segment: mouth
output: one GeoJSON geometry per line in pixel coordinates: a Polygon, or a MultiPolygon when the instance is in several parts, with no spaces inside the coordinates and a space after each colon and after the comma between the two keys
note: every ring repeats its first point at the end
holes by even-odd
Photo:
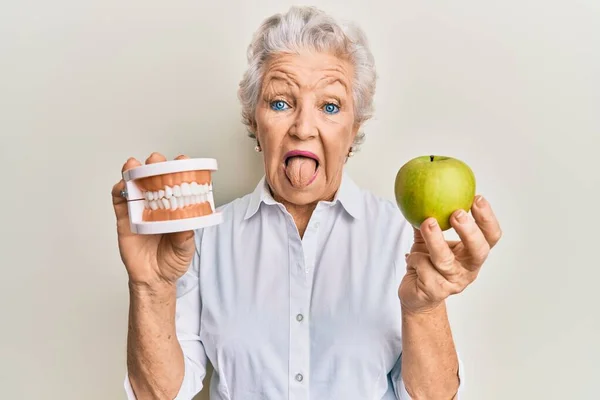
{"type": "Polygon", "coordinates": [[[320,160],[319,160],[318,156],[313,153],[308,151],[294,150],[285,154],[284,159],[284,163],[286,167],[289,165],[289,161],[294,157],[302,157],[314,160],[316,164],[316,168],[314,169],[318,169],[320,164],[320,160]]]}
{"type": "Polygon", "coordinates": [[[283,161],[284,167],[283,165],[284,171],[288,179],[293,186],[299,189],[310,185],[317,177],[320,165],[320,161],[317,155],[309,151],[295,150],[285,154],[283,161]]]}

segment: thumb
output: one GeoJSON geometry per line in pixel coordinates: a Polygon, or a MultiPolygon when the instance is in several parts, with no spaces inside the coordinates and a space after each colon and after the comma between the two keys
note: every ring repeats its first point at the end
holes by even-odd
{"type": "Polygon", "coordinates": [[[195,239],[194,241],[195,233],[192,229],[188,231],[185,231],[172,233],[168,234],[171,243],[175,252],[179,254],[186,254],[194,251],[195,245],[195,239]]]}

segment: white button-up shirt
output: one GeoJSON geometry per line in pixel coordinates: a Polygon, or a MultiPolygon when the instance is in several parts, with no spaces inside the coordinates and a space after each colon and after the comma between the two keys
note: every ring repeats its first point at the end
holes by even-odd
{"type": "MultiPolygon", "coordinates": [[[[214,367],[209,396],[213,400],[357,400],[410,399],[401,377],[401,309],[397,290],[406,269],[404,256],[412,245],[413,231],[394,202],[382,199],[360,188],[345,174],[335,200],[319,202],[301,239],[292,217],[281,204],[273,199],[263,177],[254,192],[220,207],[225,220],[222,224],[196,231],[197,254],[188,271],[177,283],[176,330],[185,357],[185,375],[177,399],[190,399],[201,390],[208,361],[214,367]]],[[[129,381],[126,377],[125,386],[129,399],[135,399],[129,381]]]]}

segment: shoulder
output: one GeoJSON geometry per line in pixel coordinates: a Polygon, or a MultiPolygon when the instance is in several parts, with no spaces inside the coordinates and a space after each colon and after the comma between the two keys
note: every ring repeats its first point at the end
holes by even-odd
{"type": "Polygon", "coordinates": [[[412,229],[409,222],[405,218],[401,212],[395,201],[379,196],[365,189],[360,189],[361,196],[363,201],[363,209],[366,220],[386,221],[389,225],[404,229],[408,228],[412,229]]]}
{"type": "Polygon", "coordinates": [[[365,230],[371,232],[371,235],[376,237],[385,236],[400,244],[400,246],[404,251],[411,247],[414,236],[414,231],[412,225],[406,219],[400,210],[395,201],[377,195],[365,189],[360,189],[363,206],[363,214],[362,223],[365,230]]]}
{"type": "Polygon", "coordinates": [[[401,213],[395,202],[389,199],[379,196],[368,190],[361,188],[360,191],[364,204],[365,208],[365,212],[371,216],[376,215],[385,215],[390,217],[403,218],[401,213]]]}
{"type": "Polygon", "coordinates": [[[216,208],[216,212],[222,213],[224,222],[228,221],[232,221],[241,222],[244,218],[249,207],[252,199],[252,193],[248,193],[248,194],[241,196],[221,205],[216,208]]]}
{"type": "Polygon", "coordinates": [[[252,194],[250,193],[234,199],[221,205],[216,207],[215,212],[222,214],[222,222],[219,224],[204,228],[195,229],[196,236],[200,238],[207,234],[217,234],[222,233],[225,231],[230,231],[234,226],[239,225],[243,222],[251,202],[252,194]]]}

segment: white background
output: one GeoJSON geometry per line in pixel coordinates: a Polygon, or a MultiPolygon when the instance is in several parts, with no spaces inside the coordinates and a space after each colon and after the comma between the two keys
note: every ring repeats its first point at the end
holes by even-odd
{"type": "MultiPolygon", "coordinates": [[[[129,155],[143,160],[154,150],[171,158],[180,153],[217,158],[221,167],[214,179],[218,205],[249,192],[262,174],[260,156],[253,152],[254,143],[245,137],[236,91],[245,66],[245,51],[252,34],[265,17],[288,9],[289,1],[176,1],[36,1],[19,0],[0,5],[0,165],[2,173],[0,264],[0,399],[122,399],[128,300],[127,277],[118,255],[110,191],[129,155]]],[[[600,47],[600,3],[596,0],[546,1],[538,0],[474,1],[318,1],[318,6],[340,17],[358,21],[369,36],[380,72],[374,119],[366,126],[367,142],[346,168],[360,185],[390,199],[396,170],[411,157],[432,153],[458,157],[474,168],[479,191],[490,199],[506,233],[473,286],[449,302],[452,326],[467,374],[464,399],[598,399],[597,382],[600,375],[599,245],[600,47]]]]}

